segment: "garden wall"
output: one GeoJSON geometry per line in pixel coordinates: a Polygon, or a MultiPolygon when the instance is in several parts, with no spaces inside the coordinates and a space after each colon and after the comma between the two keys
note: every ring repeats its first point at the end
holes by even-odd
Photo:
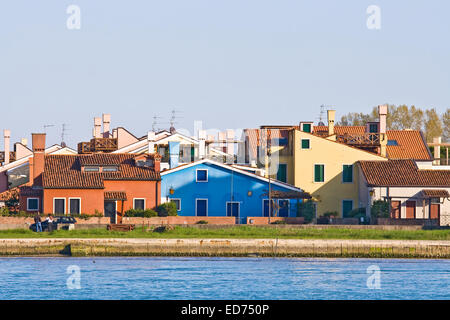
{"type": "Polygon", "coordinates": [[[235,224],[235,217],[208,217],[186,216],[169,216],[167,217],[153,217],[149,218],[133,217],[123,217],[122,222],[123,224],[148,225],[152,225],[171,224],[175,225],[194,224],[198,223],[200,221],[206,221],[210,224],[233,225],[235,224]]]}
{"type": "MultiPolygon", "coordinates": [[[[285,222],[287,224],[303,224],[304,222],[304,218],[302,217],[271,217],[270,219],[270,223],[281,221],[285,222]]],[[[269,224],[269,217],[247,217],[247,224],[258,225],[265,224],[269,224]]]]}
{"type": "Polygon", "coordinates": [[[437,219],[431,219],[433,220],[427,219],[401,219],[381,218],[377,218],[377,225],[408,225],[429,226],[439,226],[439,220],[437,219]]]}

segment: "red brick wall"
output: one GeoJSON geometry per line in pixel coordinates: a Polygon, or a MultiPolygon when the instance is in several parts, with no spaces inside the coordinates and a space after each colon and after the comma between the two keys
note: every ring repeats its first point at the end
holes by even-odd
{"type": "MultiPolygon", "coordinates": [[[[271,217],[270,219],[270,223],[272,223],[278,221],[284,221],[288,224],[303,224],[304,222],[304,218],[302,217],[271,217]]],[[[247,217],[247,224],[252,224],[256,225],[265,224],[269,224],[269,218],[267,217],[247,217]]]]}
{"type": "MultiPolygon", "coordinates": [[[[0,216],[0,224],[33,224],[34,222],[34,218],[32,217],[6,217],[0,216]]],[[[92,217],[88,219],[77,219],[77,224],[109,224],[111,220],[107,217],[92,217]]],[[[46,217],[42,216],[41,217],[42,220],[45,220],[46,217]]]]}
{"type": "Polygon", "coordinates": [[[124,217],[122,221],[123,224],[137,224],[135,225],[143,224],[148,225],[171,224],[195,224],[199,221],[203,220],[204,221],[208,221],[208,224],[235,224],[235,217],[207,217],[185,216],[187,217],[181,216],[169,216],[167,217],[154,217],[150,218],[128,217],[124,217]]]}

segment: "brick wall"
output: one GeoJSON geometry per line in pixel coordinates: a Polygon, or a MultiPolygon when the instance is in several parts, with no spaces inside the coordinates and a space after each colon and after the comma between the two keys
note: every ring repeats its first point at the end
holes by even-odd
{"type": "Polygon", "coordinates": [[[130,217],[123,217],[122,222],[124,224],[134,224],[138,225],[142,224],[149,225],[172,224],[181,224],[179,225],[188,224],[195,224],[199,221],[206,221],[210,224],[223,224],[221,225],[235,224],[235,217],[212,217],[180,216],[169,216],[167,217],[154,217],[150,218],[130,217]]]}
{"type": "Polygon", "coordinates": [[[429,226],[438,226],[439,224],[439,220],[437,219],[430,220],[428,219],[400,219],[382,218],[378,218],[377,221],[377,225],[408,225],[429,226]]]}
{"type": "MultiPolygon", "coordinates": [[[[34,222],[34,218],[32,217],[6,217],[0,216],[0,225],[4,224],[13,225],[20,225],[33,224],[34,222]]],[[[108,217],[93,217],[86,220],[87,219],[75,219],[77,220],[77,224],[109,224],[110,222],[110,218],[108,217]]],[[[42,221],[44,221],[46,217],[41,216],[42,221]]]]}
{"type": "MultiPolygon", "coordinates": [[[[304,222],[304,218],[302,217],[271,217],[270,219],[270,223],[272,223],[278,221],[283,221],[287,223],[285,224],[303,224],[304,222]]],[[[269,218],[267,217],[247,217],[247,224],[259,225],[262,224],[269,224],[269,218]]]]}

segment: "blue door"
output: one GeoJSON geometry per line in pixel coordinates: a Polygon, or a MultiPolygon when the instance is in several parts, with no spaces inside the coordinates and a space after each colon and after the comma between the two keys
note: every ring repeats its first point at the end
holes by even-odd
{"type": "Polygon", "coordinates": [[[207,216],[207,206],[208,200],[206,199],[196,199],[196,215],[199,216],[207,216]]]}
{"type": "MultiPolygon", "coordinates": [[[[265,217],[269,217],[269,201],[268,199],[264,199],[263,202],[263,216],[265,217]]],[[[273,207],[272,205],[271,212],[271,216],[273,216],[273,207]]]]}
{"type": "Polygon", "coordinates": [[[239,217],[239,215],[240,203],[236,202],[228,202],[227,205],[227,216],[230,216],[239,217]]]}
{"type": "Polygon", "coordinates": [[[278,202],[279,207],[278,216],[281,217],[288,217],[289,215],[289,200],[281,200],[281,198],[278,202]]]}

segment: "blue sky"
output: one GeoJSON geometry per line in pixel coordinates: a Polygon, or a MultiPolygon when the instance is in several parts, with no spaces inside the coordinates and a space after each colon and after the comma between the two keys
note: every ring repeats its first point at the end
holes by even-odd
{"type": "Polygon", "coordinates": [[[94,117],[104,112],[112,114],[112,127],[125,126],[140,137],[150,129],[153,115],[161,116],[161,127],[167,126],[171,109],[180,110],[177,127],[193,130],[193,120],[203,120],[205,127],[218,129],[256,127],[263,124],[292,124],[302,120],[318,120],[321,104],[337,109],[337,117],[352,111],[369,112],[373,106],[383,103],[416,105],[423,108],[435,107],[440,113],[450,106],[450,19],[450,1],[371,1],[229,0],[168,0],[164,1],[136,0],[45,0],[35,1],[13,0],[0,3],[0,129],[10,128],[14,142],[35,132],[42,132],[45,124],[56,125],[48,130],[48,144],[60,142],[62,122],[68,124],[66,142],[73,147],[78,141],[90,139],[94,117]],[[381,30],[369,30],[366,26],[367,15],[366,10],[369,5],[378,5],[381,10],[381,30]],[[66,9],[73,3],[81,8],[81,30],[68,30],[66,9]]]}

